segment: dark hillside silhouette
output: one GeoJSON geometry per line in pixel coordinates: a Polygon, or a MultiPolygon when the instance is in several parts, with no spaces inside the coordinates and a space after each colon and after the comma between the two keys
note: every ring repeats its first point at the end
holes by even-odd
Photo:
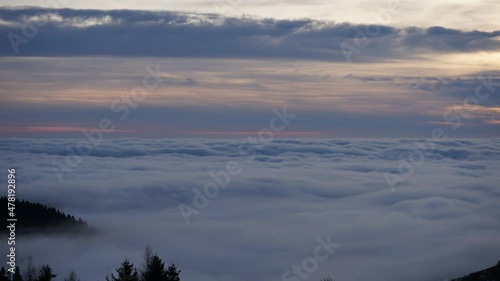
{"type": "Polygon", "coordinates": [[[451,280],[452,281],[500,281],[500,261],[498,261],[497,265],[480,271],[469,274],[469,275],[458,278],[451,280]]]}
{"type": "MultiPolygon", "coordinates": [[[[80,235],[96,234],[97,230],[87,224],[87,222],[78,217],[78,219],[55,208],[38,203],[34,203],[24,200],[16,200],[15,203],[16,230],[16,235],[37,234],[45,234],[58,233],[80,235]]],[[[8,202],[7,197],[0,197],[0,206],[5,206],[4,211],[0,212],[0,221],[6,221],[9,215],[7,208],[8,202]]],[[[9,229],[5,228],[1,228],[0,233],[4,234],[8,234],[9,229]]]]}

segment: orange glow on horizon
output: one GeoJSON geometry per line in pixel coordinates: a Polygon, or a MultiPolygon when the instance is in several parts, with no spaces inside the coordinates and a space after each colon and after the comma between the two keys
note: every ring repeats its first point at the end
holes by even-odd
{"type": "MultiPolygon", "coordinates": [[[[79,127],[57,126],[0,126],[0,130],[4,133],[58,133],[77,132],[81,132],[84,130],[94,130],[97,128],[87,127],[79,127]]],[[[113,130],[107,129],[99,130],[104,133],[121,132],[142,132],[138,130],[121,130],[117,129],[113,130]]]]}
{"type": "MultiPolygon", "coordinates": [[[[230,135],[239,136],[243,135],[246,136],[259,135],[260,133],[261,132],[253,131],[187,131],[189,132],[184,132],[185,134],[196,135],[230,135]]],[[[281,136],[285,137],[290,136],[315,136],[324,135],[324,133],[322,132],[313,132],[297,131],[293,131],[291,132],[274,132],[272,133],[276,136],[281,136]]],[[[268,133],[262,133],[265,135],[268,133]]]]}

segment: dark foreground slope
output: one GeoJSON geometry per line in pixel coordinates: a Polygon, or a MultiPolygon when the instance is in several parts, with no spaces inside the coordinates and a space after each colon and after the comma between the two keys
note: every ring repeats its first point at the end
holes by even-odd
{"type": "MultiPolygon", "coordinates": [[[[38,203],[34,203],[23,200],[16,200],[14,203],[14,209],[8,210],[8,202],[7,197],[0,197],[0,209],[4,209],[0,213],[0,221],[6,222],[9,217],[10,219],[10,212],[13,211],[17,220],[15,223],[16,231],[16,235],[39,234],[52,234],[56,233],[61,234],[83,235],[96,234],[96,229],[91,227],[83,220],[81,218],[77,219],[72,215],[66,214],[55,208],[38,203]]],[[[0,228],[0,235],[8,235],[10,229],[3,227],[5,228],[0,228]]]]}
{"type": "Polygon", "coordinates": [[[499,261],[496,266],[491,267],[487,269],[472,273],[466,276],[454,279],[451,281],[500,281],[500,261],[499,261]]]}

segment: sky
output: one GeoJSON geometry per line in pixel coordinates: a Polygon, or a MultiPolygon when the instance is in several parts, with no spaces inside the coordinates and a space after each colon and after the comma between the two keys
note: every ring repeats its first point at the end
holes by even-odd
{"type": "MultiPolygon", "coordinates": [[[[364,280],[436,281],[450,279],[492,266],[498,261],[499,246],[500,74],[500,1],[429,1],[220,0],[140,1],[2,0],[0,4],[0,169],[16,168],[19,198],[51,205],[87,221],[103,233],[88,239],[53,236],[19,237],[19,262],[22,267],[30,254],[38,264],[49,263],[61,279],[74,268],[83,280],[104,280],[125,257],[140,266],[143,248],[149,243],[161,257],[180,266],[182,281],[318,280],[330,275],[337,281],[364,280]],[[310,265],[317,263],[304,278],[289,272],[298,265],[310,265]],[[317,249],[328,256],[317,257],[317,249]]],[[[7,182],[6,173],[0,173],[0,181],[7,182]]],[[[5,243],[0,243],[1,252],[7,251],[5,243]]]]}
{"type": "Polygon", "coordinates": [[[0,80],[1,86],[0,135],[6,137],[81,137],[82,130],[98,127],[102,118],[110,118],[116,127],[108,137],[228,137],[259,132],[272,115],[272,110],[285,108],[299,117],[286,129],[288,134],[306,137],[428,137],[435,127],[446,129],[454,137],[498,137],[499,111],[498,88],[500,84],[500,34],[497,16],[500,8],[498,1],[401,1],[352,1],[347,4],[333,1],[215,1],[211,2],[197,1],[115,1],[53,1],[41,4],[36,1],[3,1],[4,7],[0,9],[0,80]],[[144,81],[150,84],[145,90],[144,81]]]}

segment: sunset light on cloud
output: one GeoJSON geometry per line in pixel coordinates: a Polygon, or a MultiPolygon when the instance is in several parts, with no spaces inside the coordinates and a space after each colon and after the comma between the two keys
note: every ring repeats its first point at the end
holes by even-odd
{"type": "MultiPolygon", "coordinates": [[[[9,102],[1,112],[9,115],[7,122],[13,122],[25,126],[52,126],[68,120],[68,127],[72,126],[71,115],[81,115],[77,121],[91,127],[96,113],[115,115],[109,109],[114,100],[127,100],[133,88],[141,83],[145,65],[158,63],[160,71],[157,76],[163,81],[160,86],[147,92],[147,96],[132,113],[138,114],[149,111],[155,114],[137,116],[150,124],[147,129],[136,127],[129,122],[120,126],[123,131],[139,131],[143,134],[155,134],[165,128],[155,123],[168,124],[172,126],[187,126],[181,131],[189,131],[196,126],[203,126],[205,131],[235,131],[229,124],[225,129],[209,127],[220,118],[196,120],[196,124],[192,124],[190,116],[202,114],[215,115],[225,113],[228,118],[223,123],[260,115],[264,109],[285,104],[292,110],[305,114],[344,115],[344,126],[363,118],[366,128],[374,129],[371,117],[392,119],[409,125],[419,121],[423,127],[429,120],[435,121],[441,119],[444,111],[461,103],[469,95],[473,95],[477,86],[481,84],[479,77],[498,84],[499,61],[495,60],[486,65],[481,60],[477,63],[460,60],[426,59],[409,58],[392,62],[378,62],[350,63],[333,61],[329,62],[310,60],[292,60],[205,58],[121,58],[79,57],[75,58],[53,57],[26,58],[21,56],[16,58],[4,57],[0,72],[4,87],[0,90],[3,100],[9,102]],[[26,118],[8,112],[13,109],[12,104],[38,115],[36,119],[26,118]],[[159,110],[161,106],[175,109],[177,118],[169,117],[174,112],[159,110]],[[69,114],[68,108],[76,108],[69,114]]],[[[300,131],[317,130],[327,137],[331,131],[343,129],[334,122],[326,120],[319,122],[311,119],[293,130],[300,131]]],[[[498,113],[492,109],[499,103],[495,94],[477,104],[484,118],[491,119],[498,113]]],[[[490,131],[488,136],[499,132],[493,124],[484,122],[484,128],[490,131]]],[[[364,128],[354,128],[355,136],[363,136],[364,128]]],[[[477,114],[479,110],[471,110],[471,114],[477,114]]]]}
{"type": "MultiPolygon", "coordinates": [[[[0,26],[9,40],[2,41],[0,48],[1,98],[10,103],[1,105],[10,122],[26,126],[53,126],[55,122],[68,121],[67,128],[72,126],[72,115],[79,114],[78,121],[90,126],[97,111],[105,112],[117,98],[128,107],[132,89],[141,84],[148,66],[154,65],[159,85],[149,91],[135,112],[141,121],[150,124],[146,133],[131,122],[121,125],[125,131],[136,130],[147,135],[176,135],[178,131],[197,131],[197,125],[211,132],[236,131],[228,124],[220,123],[216,117],[198,119],[194,125],[193,116],[217,112],[232,120],[244,119],[250,115],[260,116],[263,109],[284,105],[305,115],[321,113],[326,116],[322,121],[312,118],[305,120],[294,131],[320,131],[326,137],[332,131],[346,131],[331,119],[341,114],[344,126],[355,123],[348,131],[357,136],[374,136],[371,131],[377,127],[373,120],[384,118],[398,123],[389,134],[398,135],[398,126],[418,123],[422,126],[441,118],[442,112],[475,93],[475,88],[484,80],[492,86],[499,83],[500,63],[500,31],[488,29],[479,31],[464,27],[425,25],[417,27],[397,16],[423,4],[404,1],[383,7],[373,1],[372,12],[383,9],[386,22],[368,25],[315,18],[296,19],[293,13],[282,19],[263,19],[256,10],[256,17],[212,13],[209,3],[197,6],[202,10],[197,13],[158,10],[161,4],[151,11],[127,10],[45,10],[45,17],[40,17],[38,8],[3,8],[0,26]],[[30,44],[7,32],[28,22],[40,24],[38,32],[45,35],[28,40],[30,44]],[[20,110],[11,114],[12,105],[38,115],[36,119],[23,117],[20,110]],[[159,125],[159,120],[170,128],[181,126],[183,130],[171,130],[159,125]],[[177,112],[173,118],[171,110],[160,111],[159,107],[172,108],[177,112]],[[77,109],[69,114],[68,107],[77,109]],[[362,118],[365,126],[357,125],[362,118]],[[146,115],[140,111],[156,113],[146,115]],[[53,49],[48,43],[59,46],[53,49]]],[[[252,7],[269,8],[258,1],[217,3],[241,12],[254,11],[252,7]]],[[[437,11],[448,5],[450,12],[458,12],[457,3],[450,1],[439,6],[429,3],[422,12],[437,11]]],[[[498,105],[498,98],[495,94],[476,105],[486,109],[498,105]]],[[[486,120],[482,129],[485,136],[497,135],[498,127],[486,120]]],[[[492,15],[499,6],[485,1],[484,5],[492,15]]],[[[326,0],[308,5],[317,8],[331,7],[326,0]]],[[[294,2],[284,4],[289,10],[305,5],[294,2]]],[[[416,130],[412,136],[424,136],[425,132],[416,130]]],[[[383,137],[391,126],[384,124],[383,137]]],[[[349,14],[359,21],[361,15],[349,14]]],[[[485,18],[485,25],[492,23],[485,18]]],[[[470,6],[481,6],[476,2],[470,6]]]]}
{"type": "Polygon", "coordinates": [[[500,0],[177,0],[83,0],[2,0],[0,4],[0,145],[0,181],[4,184],[2,221],[10,224],[0,232],[0,281],[392,281],[499,281],[500,225],[500,0]]]}

